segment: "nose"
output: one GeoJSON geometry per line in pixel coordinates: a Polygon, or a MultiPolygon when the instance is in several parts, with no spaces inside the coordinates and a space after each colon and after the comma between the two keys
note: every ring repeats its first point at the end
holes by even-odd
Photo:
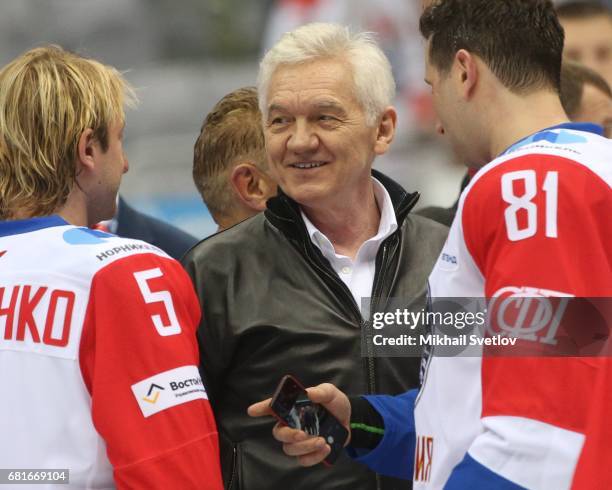
{"type": "Polygon", "coordinates": [[[442,136],[446,133],[445,132],[444,127],[443,127],[441,122],[439,121],[437,121],[435,125],[435,129],[436,133],[442,136]]]}
{"type": "Polygon", "coordinates": [[[287,143],[287,149],[292,152],[298,154],[316,150],[319,142],[318,138],[313,129],[307,121],[297,120],[287,143]]]}
{"type": "Polygon", "coordinates": [[[124,164],[123,167],[123,172],[124,174],[128,172],[129,168],[129,164],[127,156],[126,156],[124,152],[123,157],[124,164]]]}

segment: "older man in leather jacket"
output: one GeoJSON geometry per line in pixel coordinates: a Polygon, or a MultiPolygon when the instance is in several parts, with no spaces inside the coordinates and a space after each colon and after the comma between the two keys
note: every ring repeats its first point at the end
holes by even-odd
{"type": "Polygon", "coordinates": [[[366,350],[362,357],[361,337],[372,329],[368,310],[361,308],[362,298],[373,298],[369,310],[384,310],[390,298],[400,298],[408,308],[424,307],[428,276],[445,240],[447,228],[411,213],[419,194],[409,194],[396,183],[372,169],[374,158],[387,152],[395,134],[396,110],[390,105],[395,88],[388,60],[368,34],[353,34],[345,27],[329,24],[308,24],[286,35],[264,56],[259,73],[258,90],[270,170],[280,186],[278,195],[268,201],[266,211],[200,243],[182,260],[195,285],[204,311],[199,331],[202,370],[220,433],[223,471],[226,489],[381,489],[406,488],[406,483],[382,477],[342,456],[332,468],[303,469],[284,456],[270,434],[271,420],[250,419],[245,411],[249,404],[271,395],[282,375],[292,374],[308,386],[330,380],[348,393],[400,393],[418,385],[419,358],[376,358],[366,350]]]}

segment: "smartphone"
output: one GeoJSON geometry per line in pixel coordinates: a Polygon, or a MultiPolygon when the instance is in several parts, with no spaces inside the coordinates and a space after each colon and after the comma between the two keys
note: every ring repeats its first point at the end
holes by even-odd
{"type": "Polygon", "coordinates": [[[301,430],[312,436],[318,436],[323,437],[332,450],[323,462],[329,465],[333,464],[341,453],[348,435],[347,429],[321,405],[314,403],[308,398],[306,390],[297,379],[290,375],[286,375],[281,380],[272,398],[270,408],[281,423],[293,428],[301,430]]]}

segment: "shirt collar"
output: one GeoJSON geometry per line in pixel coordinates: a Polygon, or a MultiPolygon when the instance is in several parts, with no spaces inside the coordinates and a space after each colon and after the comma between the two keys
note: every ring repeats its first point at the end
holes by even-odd
{"type": "MultiPolygon", "coordinates": [[[[543,129],[520,140],[509,147],[498,156],[502,156],[517,150],[523,146],[538,140],[538,136],[543,133],[566,129],[587,132],[603,136],[604,134],[604,128],[598,124],[590,123],[583,123],[570,122],[564,123],[543,129]]],[[[546,139],[545,137],[540,139],[546,139]]]]}
{"type": "MultiPolygon", "coordinates": [[[[367,240],[380,242],[393,233],[398,227],[397,221],[391,198],[388,192],[385,188],[376,178],[372,177],[375,198],[380,211],[380,220],[377,234],[373,237],[367,240]]],[[[312,242],[322,250],[326,249],[334,252],[333,243],[312,223],[300,207],[300,212],[305,224],[308,233],[312,242]]]]}
{"type": "Polygon", "coordinates": [[[65,226],[70,224],[58,215],[53,215],[51,216],[33,218],[22,220],[16,220],[0,221],[0,237],[26,233],[46,228],[58,226],[65,226]]]}
{"type": "Polygon", "coordinates": [[[371,239],[383,240],[395,231],[398,227],[398,225],[391,197],[385,187],[375,178],[373,178],[374,191],[376,200],[380,210],[381,216],[378,233],[371,239]]]}

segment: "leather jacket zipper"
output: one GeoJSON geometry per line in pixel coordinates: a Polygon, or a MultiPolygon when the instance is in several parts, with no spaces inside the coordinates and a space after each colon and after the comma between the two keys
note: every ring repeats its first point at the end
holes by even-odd
{"type": "MultiPolygon", "coordinates": [[[[293,241],[297,248],[303,250],[305,257],[331,288],[345,303],[360,329],[361,334],[365,330],[366,335],[372,330],[372,323],[370,318],[364,319],[360,309],[349,289],[328,264],[322,261],[307,233],[303,224],[299,225],[301,220],[295,207],[287,197],[283,195],[284,210],[274,210],[268,205],[270,216],[277,220],[276,228],[283,228],[283,224],[292,223],[297,223],[298,231],[292,230],[299,238],[294,237],[293,241]]],[[[388,264],[396,252],[401,241],[401,227],[406,215],[419,199],[419,193],[408,195],[404,194],[396,209],[398,220],[399,229],[382,242],[376,258],[376,270],[371,297],[374,299],[370,305],[370,317],[379,304],[381,295],[387,276],[387,270],[388,264]]],[[[375,363],[371,345],[368,343],[368,351],[364,362],[367,376],[367,387],[370,394],[376,393],[375,363]]],[[[376,473],[376,490],[381,490],[382,486],[380,475],[376,473]]],[[[276,206],[281,207],[280,202],[276,206]]]]}
{"type": "Polygon", "coordinates": [[[361,311],[348,287],[346,285],[337,275],[334,271],[330,269],[327,265],[316,260],[315,250],[309,250],[309,246],[314,247],[311,242],[304,242],[304,253],[315,269],[321,273],[325,277],[332,282],[331,286],[347,300],[345,304],[349,307],[355,319],[359,325],[361,325],[362,319],[361,311]]]}
{"type": "MultiPolygon", "coordinates": [[[[333,283],[334,289],[346,299],[346,303],[355,317],[361,329],[366,329],[366,336],[371,329],[371,319],[364,319],[358,306],[352,294],[346,285],[329,266],[315,259],[316,255],[314,250],[308,248],[313,247],[312,242],[307,241],[303,243],[305,256],[309,259],[314,268],[326,278],[333,283]]],[[[391,255],[389,251],[392,239],[400,240],[395,233],[393,235],[384,240],[380,247],[376,260],[377,264],[372,293],[373,300],[370,306],[370,316],[378,305],[382,287],[386,278],[386,270],[387,264],[391,255]]],[[[376,393],[375,371],[375,363],[371,346],[368,342],[366,361],[367,365],[368,393],[371,394],[376,393]]],[[[393,247],[394,252],[397,246],[393,247]]]]}
{"type": "MultiPolygon", "coordinates": [[[[370,318],[378,306],[380,299],[381,290],[384,283],[388,260],[393,254],[389,252],[389,247],[390,241],[396,236],[393,235],[382,242],[376,260],[377,264],[371,297],[372,299],[370,306],[369,318],[366,325],[368,330],[367,334],[371,333],[372,325],[370,318]]],[[[367,343],[368,381],[368,387],[371,395],[376,393],[375,362],[371,344],[367,343]]],[[[377,490],[382,490],[382,483],[380,475],[376,472],[376,486],[377,490]]]]}
{"type": "Polygon", "coordinates": [[[238,461],[237,448],[235,444],[233,444],[232,447],[233,451],[232,456],[232,462],[230,479],[229,479],[227,488],[229,489],[227,490],[233,490],[234,488],[234,484],[237,477],[237,467],[238,461]]]}

